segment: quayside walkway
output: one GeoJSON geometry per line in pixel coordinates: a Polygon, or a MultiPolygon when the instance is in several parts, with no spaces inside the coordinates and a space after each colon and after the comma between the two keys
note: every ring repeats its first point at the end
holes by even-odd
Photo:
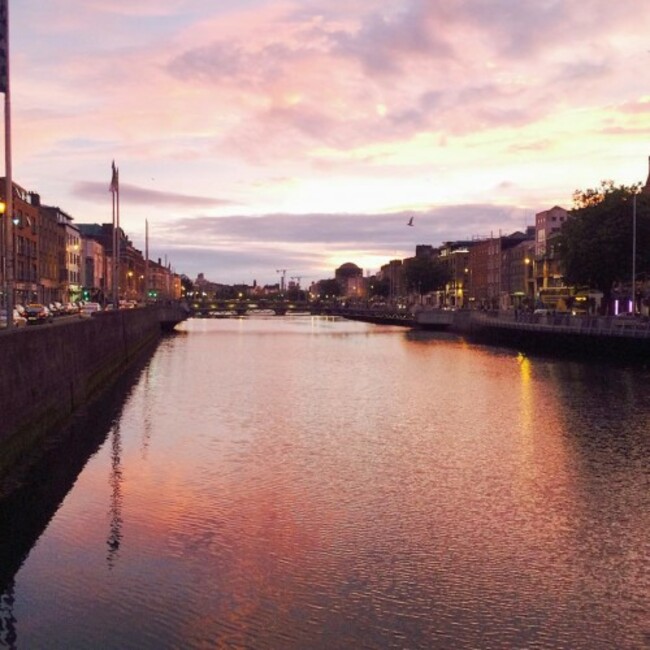
{"type": "Polygon", "coordinates": [[[620,338],[645,339],[650,337],[650,320],[635,317],[619,316],[590,316],[582,315],[576,316],[566,313],[534,314],[522,312],[506,311],[508,312],[472,312],[471,321],[480,326],[499,327],[504,329],[541,332],[557,332],[574,333],[592,336],[604,336],[620,338]]]}
{"type": "Polygon", "coordinates": [[[381,311],[369,309],[343,308],[335,314],[349,319],[380,324],[395,324],[413,328],[447,331],[465,336],[476,341],[508,346],[528,351],[558,354],[565,356],[594,357],[618,357],[650,362],[650,320],[625,316],[576,316],[566,313],[538,314],[514,311],[490,311],[427,309],[381,311]]]}

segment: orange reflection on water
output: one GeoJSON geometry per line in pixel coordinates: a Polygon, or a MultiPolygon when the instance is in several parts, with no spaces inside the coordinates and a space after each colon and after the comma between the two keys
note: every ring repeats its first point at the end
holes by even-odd
{"type": "MultiPolygon", "coordinates": [[[[464,640],[458,647],[483,647],[487,631],[505,647],[521,646],[520,630],[531,630],[530,645],[544,646],[549,625],[562,630],[556,647],[573,647],[570,640],[584,640],[602,603],[593,605],[589,595],[626,581],[627,590],[640,566],[634,555],[644,522],[639,516],[646,495],[633,487],[642,482],[644,430],[626,440],[607,417],[609,385],[603,381],[601,400],[591,399],[591,388],[572,367],[471,344],[453,337],[309,318],[188,323],[186,336],[165,340],[120,416],[119,439],[114,435],[86,468],[30,566],[40,561],[48,568],[43,583],[48,589],[59,580],[73,596],[67,612],[79,609],[85,579],[96,602],[110,602],[139,615],[131,634],[167,635],[173,647],[358,647],[425,646],[434,638],[464,640]],[[80,565],[81,585],[58,567],[53,581],[45,549],[80,565]],[[616,570],[605,580],[591,570],[608,571],[610,555],[599,557],[601,543],[624,558],[625,575],[616,570]],[[604,423],[618,435],[591,436],[590,428],[604,423]],[[600,518],[605,511],[617,525],[615,541],[600,518]],[[106,548],[112,538],[120,540],[107,565],[106,548]]],[[[645,397],[642,390],[627,382],[626,416],[645,397]]],[[[622,600],[619,609],[630,620],[630,607],[622,600]]]]}

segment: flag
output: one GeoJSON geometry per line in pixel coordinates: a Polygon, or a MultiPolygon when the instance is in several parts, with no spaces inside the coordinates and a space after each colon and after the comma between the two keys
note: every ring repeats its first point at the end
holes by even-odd
{"type": "Polygon", "coordinates": [[[8,4],[8,0],[0,0],[0,93],[7,93],[8,89],[8,4]]]}
{"type": "Polygon", "coordinates": [[[109,187],[109,191],[114,193],[119,191],[119,185],[118,170],[115,165],[114,160],[112,163],[112,173],[111,182],[109,187]]]}

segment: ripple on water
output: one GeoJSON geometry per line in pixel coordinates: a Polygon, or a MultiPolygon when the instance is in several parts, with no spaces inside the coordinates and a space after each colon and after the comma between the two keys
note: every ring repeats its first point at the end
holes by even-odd
{"type": "Polygon", "coordinates": [[[573,364],[520,358],[444,337],[409,336],[398,330],[305,318],[187,323],[188,334],[165,341],[127,401],[115,435],[91,461],[17,577],[15,591],[20,644],[26,647],[179,648],[508,648],[637,649],[648,640],[650,445],[647,434],[650,400],[644,390],[646,376],[603,367],[596,376],[573,364]],[[118,532],[119,545],[111,550],[107,542],[118,532]]]}

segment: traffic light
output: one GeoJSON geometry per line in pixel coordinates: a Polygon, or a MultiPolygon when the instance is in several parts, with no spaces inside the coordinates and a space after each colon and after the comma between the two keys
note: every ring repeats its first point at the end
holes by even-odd
{"type": "Polygon", "coordinates": [[[90,298],[90,289],[86,288],[83,288],[82,291],[82,298],[84,301],[88,301],[90,298]]]}

